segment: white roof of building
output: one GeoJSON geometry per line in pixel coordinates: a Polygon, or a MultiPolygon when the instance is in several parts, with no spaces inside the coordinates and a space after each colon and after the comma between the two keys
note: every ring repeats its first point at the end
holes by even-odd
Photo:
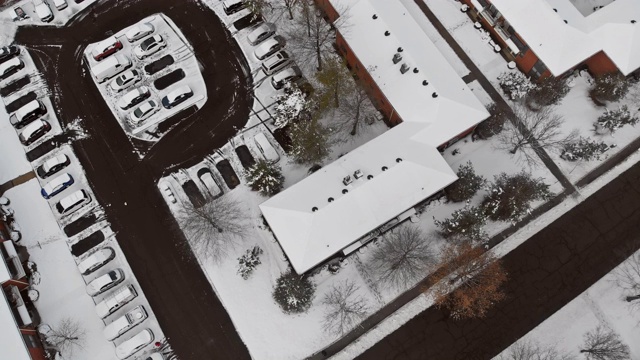
{"type": "MultiPolygon", "coordinates": [[[[347,20],[338,25],[343,28],[343,35],[360,62],[365,66],[404,122],[347,154],[260,205],[261,210],[297,273],[304,273],[362,237],[458,179],[436,148],[485,119],[488,113],[400,2],[385,0],[349,0],[348,14],[342,14],[347,20]],[[403,60],[394,66],[392,59],[398,48],[402,47],[403,60]],[[400,74],[401,63],[407,63],[411,68],[406,74],[400,74]],[[342,181],[348,175],[354,180],[346,187],[342,181]],[[355,170],[360,170],[364,177],[353,179],[355,170]],[[425,87],[422,80],[427,80],[429,84],[425,87]],[[391,35],[384,36],[387,29],[391,35]]],[[[346,0],[334,0],[344,4],[346,0]]]]}
{"type": "Polygon", "coordinates": [[[640,67],[640,0],[617,0],[601,9],[585,17],[569,0],[493,0],[491,1],[509,23],[529,46],[534,53],[542,60],[553,75],[560,75],[600,51],[604,52],[616,65],[623,74],[627,75],[640,67]]]}
{"type": "Polygon", "coordinates": [[[30,360],[31,358],[25,344],[5,294],[0,287],[0,349],[3,359],[20,360],[30,360]]]}

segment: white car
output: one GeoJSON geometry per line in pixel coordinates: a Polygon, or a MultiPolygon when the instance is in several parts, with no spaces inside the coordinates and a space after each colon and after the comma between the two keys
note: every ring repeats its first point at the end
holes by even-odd
{"type": "Polygon", "coordinates": [[[15,57],[11,59],[0,64],[0,79],[4,79],[8,77],[15,69],[21,69],[24,67],[24,63],[22,61],[19,57],[15,57]]]}
{"type": "Polygon", "coordinates": [[[118,76],[112,81],[111,80],[110,86],[114,91],[119,92],[133,85],[141,80],[141,76],[139,72],[135,70],[130,70],[126,71],[118,76]]]}
{"type": "Polygon", "coordinates": [[[75,182],[72,176],[68,173],[64,173],[56,177],[50,181],[44,186],[42,187],[41,192],[42,196],[46,199],[49,199],[58,194],[70,186],[75,182]]]}
{"type": "Polygon", "coordinates": [[[148,316],[148,315],[142,304],[134,308],[126,313],[122,316],[106,326],[103,331],[104,336],[107,340],[112,341],[130,330],[137,325],[143,322],[148,316]]]}
{"type": "Polygon", "coordinates": [[[153,341],[154,337],[153,332],[149,329],[144,329],[129,339],[120,344],[115,350],[116,354],[119,359],[125,359],[131,356],[138,351],[153,341]]]}
{"type": "Polygon", "coordinates": [[[44,179],[56,173],[64,168],[70,164],[70,159],[65,154],[61,154],[54,157],[48,159],[42,163],[42,165],[36,168],[36,173],[43,179],[44,179]]]}
{"type": "Polygon", "coordinates": [[[249,43],[254,46],[260,43],[275,34],[276,28],[275,24],[269,23],[263,23],[254,29],[247,37],[249,43]]]}
{"type": "Polygon", "coordinates": [[[125,287],[121,287],[108,297],[101,302],[97,304],[95,308],[98,316],[103,319],[113,313],[132,300],[137,297],[137,293],[132,285],[130,285],[125,287]]]}
{"type": "Polygon", "coordinates": [[[208,167],[204,167],[197,172],[199,178],[201,182],[208,192],[211,198],[217,198],[222,192],[210,169],[208,167]]]}
{"type": "Polygon", "coordinates": [[[137,126],[140,123],[152,115],[160,109],[156,101],[152,100],[148,100],[141,105],[137,108],[130,114],[130,118],[133,124],[137,126]]]}
{"type": "Polygon", "coordinates": [[[281,159],[278,153],[268,140],[266,136],[262,133],[258,133],[258,134],[254,136],[254,140],[257,147],[268,162],[277,162],[281,159]]]}
{"type": "Polygon", "coordinates": [[[254,52],[254,54],[258,60],[262,60],[276,52],[281,49],[285,46],[285,40],[280,36],[275,36],[269,39],[268,39],[258,46],[254,52]]]}
{"type": "Polygon", "coordinates": [[[128,41],[131,43],[135,42],[149,35],[155,31],[154,26],[148,23],[143,23],[135,25],[128,30],[125,35],[128,41]]]}
{"type": "Polygon", "coordinates": [[[146,99],[150,96],[150,92],[148,87],[145,86],[141,86],[128,92],[118,101],[118,105],[121,109],[126,110],[138,104],[142,101],[146,99]]]}
{"type": "Polygon", "coordinates": [[[78,269],[82,275],[87,275],[95,271],[103,266],[110,261],[115,257],[115,253],[113,249],[109,247],[105,247],[96,251],[83,260],[78,264],[78,269]]]}
{"type": "Polygon", "coordinates": [[[148,37],[144,40],[137,46],[134,49],[134,53],[137,58],[141,60],[157,52],[163,48],[167,45],[162,36],[158,35],[155,35],[148,37]]]}
{"type": "Polygon", "coordinates": [[[57,10],[62,10],[68,7],[68,4],[66,0],[53,0],[53,3],[57,10]]]}
{"type": "Polygon", "coordinates": [[[275,90],[279,90],[283,88],[287,83],[295,82],[302,78],[302,74],[299,68],[294,65],[283,70],[279,72],[272,76],[271,80],[271,84],[275,90]]]}
{"type": "Polygon", "coordinates": [[[46,0],[42,0],[42,1],[36,4],[34,9],[37,15],[40,19],[41,21],[45,22],[49,22],[53,20],[54,16],[46,0]]]}
{"type": "Polygon", "coordinates": [[[82,190],[78,190],[59,201],[55,206],[59,214],[63,215],[71,213],[81,208],[82,206],[91,201],[91,197],[88,195],[84,189],[80,189],[82,190]]]}
{"type": "Polygon", "coordinates": [[[95,279],[89,283],[86,287],[87,293],[91,296],[95,296],[100,294],[112,288],[124,280],[125,276],[122,270],[118,268],[107,273],[95,279]]]}

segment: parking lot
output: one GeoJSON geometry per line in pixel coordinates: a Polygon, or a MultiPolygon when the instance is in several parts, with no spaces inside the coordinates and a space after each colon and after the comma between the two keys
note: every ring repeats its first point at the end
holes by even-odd
{"type": "Polygon", "coordinates": [[[74,0],[26,0],[26,1],[17,1],[0,13],[0,21],[7,22],[15,22],[24,25],[42,25],[61,26],[67,23],[85,9],[94,3],[97,0],[86,0],[77,2],[74,0]],[[44,15],[50,13],[50,18],[44,15]]]}
{"type": "Polygon", "coordinates": [[[123,29],[106,39],[99,42],[89,44],[84,51],[84,60],[91,72],[95,83],[117,121],[128,135],[147,141],[158,141],[166,131],[158,128],[160,124],[185,109],[194,106],[201,108],[207,100],[207,93],[198,62],[188,41],[172,21],[162,14],[154,14],[123,29]],[[181,89],[188,89],[187,98],[172,105],[167,99],[181,89]],[[111,71],[105,64],[118,58],[129,63],[120,69],[111,71]],[[148,56],[142,49],[146,42],[152,43],[155,38],[159,41],[148,56]],[[96,57],[107,53],[97,48],[106,46],[109,54],[97,61],[96,57]],[[109,73],[106,79],[102,75],[105,71],[109,73]],[[134,117],[138,112],[143,116],[134,117]],[[136,36],[132,37],[132,29],[136,36]]]}

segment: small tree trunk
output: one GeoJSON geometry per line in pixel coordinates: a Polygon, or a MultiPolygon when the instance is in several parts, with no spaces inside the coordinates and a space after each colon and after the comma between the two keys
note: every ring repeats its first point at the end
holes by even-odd
{"type": "Polygon", "coordinates": [[[516,154],[520,147],[520,145],[515,145],[513,149],[509,151],[512,154],[516,154]]]}
{"type": "Polygon", "coordinates": [[[321,45],[317,39],[316,44],[316,54],[318,65],[317,71],[322,71],[322,66],[321,49],[321,45]]]}
{"type": "Polygon", "coordinates": [[[640,294],[632,296],[628,296],[624,299],[628,302],[630,302],[640,299],[640,294]]]}
{"type": "Polygon", "coordinates": [[[289,15],[289,20],[293,20],[294,16],[293,18],[292,5],[293,4],[287,3],[287,8],[289,15]]]}
{"type": "Polygon", "coordinates": [[[353,136],[355,136],[357,131],[357,128],[359,123],[360,117],[361,103],[362,102],[358,103],[356,110],[354,123],[352,129],[350,133],[353,136]]]}

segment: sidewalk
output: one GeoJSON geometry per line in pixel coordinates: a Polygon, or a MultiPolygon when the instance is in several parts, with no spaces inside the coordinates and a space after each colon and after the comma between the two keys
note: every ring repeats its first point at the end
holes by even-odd
{"type": "Polygon", "coordinates": [[[24,183],[36,177],[35,172],[31,171],[27,173],[26,173],[4,183],[5,184],[0,184],[0,196],[6,192],[8,190],[14,187],[24,183]]]}

